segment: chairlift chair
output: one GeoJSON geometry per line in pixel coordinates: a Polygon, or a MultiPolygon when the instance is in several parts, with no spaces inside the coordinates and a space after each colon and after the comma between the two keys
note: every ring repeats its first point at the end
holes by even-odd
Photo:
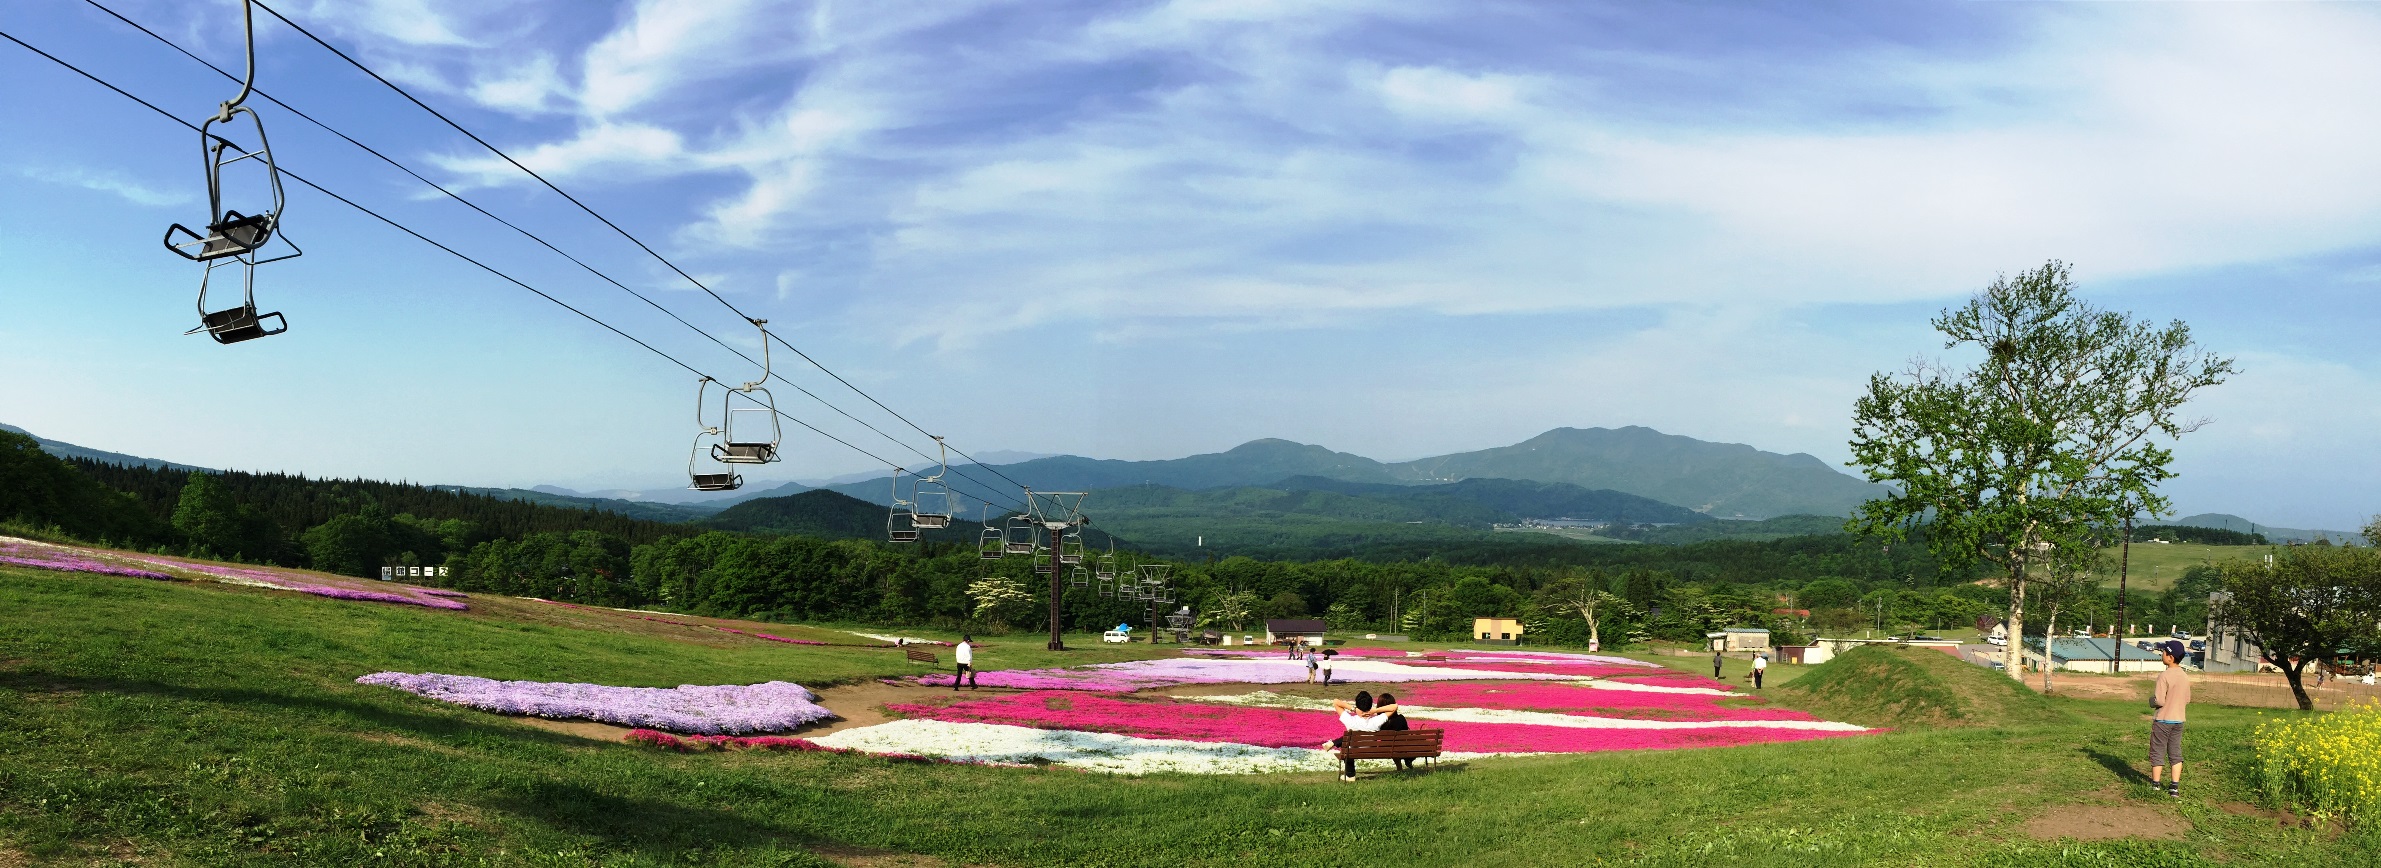
{"type": "Polygon", "coordinates": [[[1079,528],[1069,528],[1061,538],[1059,554],[1060,562],[1068,564],[1078,564],[1082,562],[1085,556],[1085,547],[1081,539],[1081,534],[1079,528]]]}
{"type": "Polygon", "coordinates": [[[943,454],[933,475],[920,477],[913,489],[913,503],[912,526],[922,529],[938,529],[948,527],[952,520],[957,498],[942,480],[947,470],[947,449],[939,436],[934,438],[943,454]]]}
{"type": "Polygon", "coordinates": [[[1025,555],[1033,554],[1039,550],[1039,541],[1040,526],[1024,514],[1010,516],[1005,525],[1003,548],[1004,554],[1025,555]]]}
{"type": "Polygon", "coordinates": [[[732,466],[724,467],[715,464],[709,468],[698,468],[697,462],[705,453],[706,439],[713,441],[711,445],[716,448],[720,433],[717,427],[708,425],[704,415],[707,387],[714,380],[706,376],[699,380],[697,406],[698,432],[695,436],[688,460],[688,471],[691,489],[702,491],[727,491],[739,489],[744,481],[732,466]]]}
{"type": "Polygon", "coordinates": [[[186,259],[206,264],[196,303],[202,323],[185,333],[207,332],[217,343],[230,344],[286,332],[287,320],[278,312],[259,312],[254,300],[254,267],[295,257],[303,254],[280,230],[285,203],[283,184],[259,114],[242,104],[253,90],[254,70],[253,7],[244,1],[243,6],[248,66],[241,91],[198,126],[208,191],[209,213],[205,234],[178,223],[172,224],[161,239],[166,249],[186,259]],[[263,167],[270,207],[255,214],[224,207],[224,169],[251,159],[263,167]],[[209,311],[207,297],[215,267],[237,263],[242,270],[243,301],[239,306],[209,311]],[[255,151],[247,150],[218,134],[217,124],[229,126],[238,114],[249,116],[258,141],[255,151]],[[260,251],[277,235],[291,251],[285,254],[260,258],[260,251]]]}
{"type": "Polygon", "coordinates": [[[984,560],[997,560],[1003,558],[1005,551],[1005,537],[1001,529],[994,527],[988,520],[988,503],[980,513],[979,557],[984,560]]]}
{"type": "Polygon", "coordinates": [[[1112,579],[1116,577],[1118,566],[1118,559],[1113,551],[1112,542],[1110,551],[1100,556],[1095,563],[1095,574],[1099,577],[1105,579],[1112,579]]]}
{"type": "Polygon", "coordinates": [[[1089,586],[1092,580],[1087,570],[1080,567],[1076,567],[1071,570],[1068,583],[1071,587],[1080,588],[1089,586]]]}
{"type": "Polygon", "coordinates": [[[1050,575],[1055,573],[1056,566],[1047,552],[1034,554],[1033,569],[1036,574],[1050,575]]]}
{"type": "Polygon", "coordinates": [[[1117,584],[1112,578],[1103,578],[1097,581],[1097,592],[1099,596],[1105,598],[1116,597],[1118,589],[1117,584]]]}
{"type": "Polygon", "coordinates": [[[912,520],[913,503],[901,496],[901,478],[906,475],[905,469],[896,467],[891,479],[891,504],[888,515],[887,526],[889,540],[896,543],[917,542],[922,536],[912,520]]]}
{"type": "Polygon", "coordinates": [[[723,396],[723,442],[713,447],[713,459],[728,464],[764,464],[781,461],[782,428],[772,396],[765,384],[771,375],[768,333],[765,320],[753,319],[752,323],[761,330],[761,341],[764,353],[763,370],[759,378],[728,389],[723,396]]]}

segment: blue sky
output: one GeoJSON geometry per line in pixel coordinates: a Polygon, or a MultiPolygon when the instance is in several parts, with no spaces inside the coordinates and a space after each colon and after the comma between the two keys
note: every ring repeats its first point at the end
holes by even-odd
{"type": "MultiPolygon", "coordinates": [[[[2176,506],[2298,526],[2352,527],[2374,511],[2381,399],[2371,347],[2381,239],[2381,8],[2346,4],[1707,4],[1246,2],[837,4],[288,0],[279,7],[578,194],[836,370],[962,447],[1160,459],[1277,436],[1390,460],[1511,443],[1556,426],[1631,425],[1842,460],[1850,405],[1868,374],[1938,350],[1924,320],[2001,274],[2064,258],[2098,302],[2158,319],[2181,318],[2246,371],[2192,408],[2213,422],[2179,445],[2176,506]]],[[[197,269],[157,248],[165,225],[205,219],[196,137],[11,45],[0,45],[0,101],[18,121],[0,147],[0,420],[87,445],[217,466],[478,484],[659,487],[675,484],[692,426],[693,377],[608,333],[308,191],[293,191],[285,225],[308,255],[259,270],[259,301],[290,316],[290,334],[228,348],[188,336],[197,269]]],[[[732,342],[754,343],[732,314],[523,176],[270,19],[260,23],[259,87],[456,187],[732,342]]],[[[574,303],[723,379],[750,376],[725,349],[267,103],[261,107],[283,163],[574,303]]],[[[232,92],[227,82],[77,0],[12,2],[0,26],[195,121],[232,92]]],[[[238,62],[237,4],[125,0],[111,5],[219,64],[238,62]]],[[[808,434],[789,435],[788,461],[757,478],[806,478],[867,469],[869,459],[808,434]]],[[[888,458],[911,454],[783,388],[781,406],[888,458]]],[[[838,386],[781,358],[778,370],[890,432],[907,431],[838,386]]]]}

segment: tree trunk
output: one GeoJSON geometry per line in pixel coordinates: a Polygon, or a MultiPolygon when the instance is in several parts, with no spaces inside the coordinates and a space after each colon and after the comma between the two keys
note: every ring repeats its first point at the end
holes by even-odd
{"type": "Polygon", "coordinates": [[[2012,559],[2012,570],[2010,582],[2011,602],[2007,625],[2007,644],[2004,649],[2004,667],[2006,675],[2022,683],[2024,679],[2022,668],[2022,632],[2025,586],[2024,559],[2020,556],[2012,559]]]}
{"type": "Polygon", "coordinates": [[[2281,668],[2291,689],[2300,711],[2314,711],[2314,703],[2303,685],[2302,676],[2303,670],[2311,658],[2303,655],[2295,660],[2285,663],[2281,668]]]}
{"type": "Polygon", "coordinates": [[[1598,626],[1598,619],[1593,609],[1582,609],[1582,614],[1590,631],[1590,649],[1600,648],[1598,626]]]}
{"type": "Polygon", "coordinates": [[[2052,690],[2052,674],[2056,667],[2054,652],[2057,635],[2056,628],[2057,606],[2048,607],[2046,626],[2045,649],[2043,668],[2044,694],[2049,694],[2052,690]]]}

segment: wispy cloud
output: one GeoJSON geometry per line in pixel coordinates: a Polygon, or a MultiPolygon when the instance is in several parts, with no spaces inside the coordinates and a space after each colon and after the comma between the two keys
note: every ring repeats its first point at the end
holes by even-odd
{"type": "Polygon", "coordinates": [[[21,176],[39,181],[112,194],[137,205],[160,207],[188,204],[198,199],[189,192],[165,190],[149,186],[115,171],[78,167],[29,166],[18,169],[21,176]]]}

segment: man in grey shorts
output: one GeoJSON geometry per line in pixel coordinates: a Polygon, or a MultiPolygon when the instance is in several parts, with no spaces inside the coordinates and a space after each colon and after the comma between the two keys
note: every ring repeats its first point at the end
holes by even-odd
{"type": "Polygon", "coordinates": [[[2156,678],[2152,699],[2153,719],[2150,741],[2150,762],[2154,788],[2162,786],[2170,797],[2179,798],[2179,787],[2183,769],[2183,760],[2180,746],[2191,690],[2189,681],[2180,664],[2186,652],[2181,641],[2168,641],[2159,647],[2166,667],[2156,678]],[[2169,766],[2172,773],[2170,782],[2164,782],[2169,766]]]}

